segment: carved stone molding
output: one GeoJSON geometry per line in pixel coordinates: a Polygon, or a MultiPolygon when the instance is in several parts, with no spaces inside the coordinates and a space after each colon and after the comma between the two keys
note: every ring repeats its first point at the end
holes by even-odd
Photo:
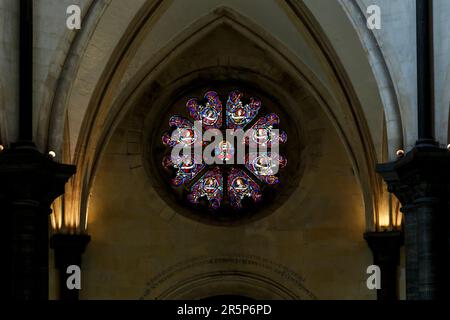
{"type": "Polygon", "coordinates": [[[146,288],[140,299],[144,300],[153,299],[157,300],[166,299],[170,300],[183,299],[202,299],[218,295],[239,295],[257,299],[316,300],[316,296],[304,286],[305,279],[293,271],[282,265],[261,257],[242,255],[231,256],[199,257],[179,263],[163,271],[147,283],[146,288]]]}

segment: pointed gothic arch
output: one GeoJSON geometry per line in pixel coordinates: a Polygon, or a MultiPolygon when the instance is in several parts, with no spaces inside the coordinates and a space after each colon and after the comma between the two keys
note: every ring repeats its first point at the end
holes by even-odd
{"type": "MultiPolygon", "coordinates": [[[[325,73],[317,77],[317,71],[307,67],[295,53],[252,19],[230,8],[216,8],[204,16],[197,17],[189,27],[177,32],[168,44],[155,53],[150,59],[133,74],[130,70],[136,69],[134,55],[139,53],[141,42],[156,23],[162,21],[171,3],[148,2],[135,9],[135,13],[112,51],[108,56],[108,67],[101,72],[101,76],[96,77],[95,90],[79,101],[88,102],[88,106],[80,107],[84,112],[77,115],[75,122],[83,125],[71,129],[67,135],[66,148],[70,149],[70,159],[65,159],[78,165],[78,173],[72,184],[72,201],[73,207],[70,220],[81,230],[85,229],[89,194],[95,175],[95,169],[101,157],[102,149],[119,121],[130,107],[129,102],[142,91],[152,69],[157,70],[183,47],[195,42],[201,34],[216,24],[227,24],[271,52],[281,65],[288,66],[298,79],[307,87],[331,118],[346,148],[360,182],[365,201],[367,230],[373,228],[374,214],[382,196],[381,182],[375,174],[374,165],[383,158],[379,150],[383,148],[373,144],[374,124],[367,125],[368,119],[358,99],[358,94],[353,87],[353,80],[334,51],[333,44],[328,41],[324,31],[316,19],[324,19],[314,15],[305,4],[290,3],[282,10],[290,10],[289,15],[296,25],[301,27],[309,45],[318,58],[325,73]],[[328,79],[324,83],[324,75],[328,79]]],[[[75,68],[64,68],[67,72],[65,79],[73,79],[59,88],[64,93],[55,102],[49,128],[48,148],[61,151],[63,143],[61,132],[62,125],[73,126],[71,116],[60,117],[76,105],[77,97],[70,97],[72,86],[80,86],[79,71],[89,56],[80,52],[75,68]]],[[[403,141],[398,135],[398,128],[402,126],[395,105],[395,90],[389,87],[381,90],[384,95],[382,109],[378,111],[389,119],[387,129],[387,147],[390,151],[403,141]]],[[[90,37],[85,37],[85,41],[92,41],[95,37],[96,29],[101,29],[102,20],[110,20],[108,8],[103,8],[98,18],[86,32],[90,37]]],[[[378,86],[383,87],[390,79],[387,66],[366,71],[378,80],[378,86]]],[[[353,45],[362,47],[374,47],[374,39],[371,35],[369,44],[363,41],[353,45]]],[[[382,60],[382,55],[378,52],[371,57],[372,60],[382,60]]],[[[69,66],[74,61],[69,59],[65,62],[69,66]]],[[[386,136],[385,132],[377,132],[376,135],[386,136]]],[[[340,4],[338,9],[347,17],[340,4]]],[[[348,20],[340,23],[352,24],[348,20]]],[[[89,47],[85,42],[81,47],[89,47]]]]}

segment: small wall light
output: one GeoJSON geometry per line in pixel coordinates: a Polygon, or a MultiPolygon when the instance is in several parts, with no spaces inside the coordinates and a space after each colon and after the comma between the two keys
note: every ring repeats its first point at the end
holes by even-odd
{"type": "Polygon", "coordinates": [[[0,145],[0,151],[1,153],[4,149],[4,146],[2,145],[0,145]]]}
{"type": "Polygon", "coordinates": [[[54,159],[55,157],[56,159],[56,153],[53,151],[51,151],[48,153],[50,157],[54,159]]]}
{"type": "Polygon", "coordinates": [[[447,147],[447,148],[450,152],[450,143],[447,147]]]}
{"type": "Polygon", "coordinates": [[[399,157],[400,158],[405,156],[405,151],[401,149],[399,150],[398,150],[396,154],[398,158],[399,157]]]}

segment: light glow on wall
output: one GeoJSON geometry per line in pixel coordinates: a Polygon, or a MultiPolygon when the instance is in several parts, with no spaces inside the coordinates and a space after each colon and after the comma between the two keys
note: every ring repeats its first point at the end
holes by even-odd
{"type": "Polygon", "coordinates": [[[385,231],[389,230],[390,226],[390,224],[389,213],[385,211],[379,215],[379,219],[378,224],[379,231],[385,231]]]}
{"type": "Polygon", "coordinates": [[[52,205],[52,211],[53,211],[50,217],[51,221],[52,230],[55,231],[60,231],[62,227],[63,219],[62,215],[63,213],[62,200],[63,202],[63,196],[62,196],[58,198],[57,198],[52,205]]]}
{"type": "Polygon", "coordinates": [[[383,200],[379,208],[376,224],[377,231],[382,232],[391,231],[395,231],[400,229],[402,225],[402,214],[400,210],[400,202],[393,194],[387,193],[383,198],[383,200]]]}
{"type": "Polygon", "coordinates": [[[56,199],[52,205],[53,212],[51,216],[51,223],[52,231],[56,233],[76,234],[84,232],[81,230],[79,212],[80,212],[79,207],[73,196],[72,189],[72,185],[73,179],[66,185],[66,190],[64,195],[56,199]]]}

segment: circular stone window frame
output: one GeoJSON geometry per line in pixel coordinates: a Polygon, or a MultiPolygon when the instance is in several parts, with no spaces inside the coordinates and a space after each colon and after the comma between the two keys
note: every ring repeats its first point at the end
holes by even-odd
{"type": "Polygon", "coordinates": [[[210,225],[225,227],[241,226],[264,218],[275,212],[292,194],[298,188],[307,163],[306,159],[302,159],[304,147],[304,133],[301,126],[301,109],[297,117],[287,115],[295,109],[295,102],[276,84],[258,74],[236,70],[219,68],[212,70],[204,70],[179,78],[171,84],[162,86],[157,82],[153,82],[145,98],[145,103],[150,105],[144,125],[143,136],[144,145],[143,156],[143,164],[152,185],[162,200],[178,214],[195,221],[210,225]],[[283,154],[288,160],[287,166],[279,172],[281,182],[279,186],[267,186],[273,188],[282,189],[276,194],[275,199],[262,200],[263,205],[249,213],[240,211],[240,215],[233,216],[229,219],[218,220],[212,211],[207,209],[197,210],[178,199],[174,193],[173,188],[168,182],[168,176],[162,167],[161,159],[154,155],[167,151],[167,147],[163,145],[161,137],[163,132],[169,130],[168,123],[170,116],[178,113],[172,109],[176,103],[186,102],[191,98],[197,97],[201,98],[206,91],[216,91],[222,96],[226,96],[232,89],[241,91],[245,97],[244,101],[252,96],[257,96],[262,102],[260,117],[273,112],[278,114],[281,119],[280,128],[288,133],[288,142],[281,149],[283,154]],[[274,110],[264,108],[268,103],[278,107],[274,110]],[[223,77],[227,72],[230,77],[223,77]]]}

